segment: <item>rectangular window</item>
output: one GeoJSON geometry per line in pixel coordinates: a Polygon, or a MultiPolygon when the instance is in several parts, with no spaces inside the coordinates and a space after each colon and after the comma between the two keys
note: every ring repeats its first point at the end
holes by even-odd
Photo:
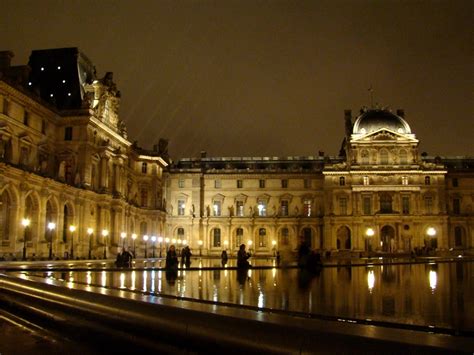
{"type": "Polygon", "coordinates": [[[178,200],[178,215],[180,216],[184,216],[185,214],[185,200],[178,200]]]}
{"type": "Polygon", "coordinates": [[[185,180],[183,179],[179,179],[178,182],[178,187],[180,188],[184,188],[185,186],[185,180]]]}
{"type": "Polygon", "coordinates": [[[147,206],[148,196],[147,191],[146,189],[142,189],[141,194],[141,205],[142,207],[146,207],[147,206]]]}
{"type": "Polygon", "coordinates": [[[342,197],[340,198],[339,199],[339,203],[340,215],[347,215],[347,198],[343,197],[342,197]]]}
{"type": "Polygon", "coordinates": [[[219,228],[215,228],[213,232],[213,247],[220,247],[221,245],[221,230],[219,228]]]}
{"type": "Polygon", "coordinates": [[[368,176],[364,176],[363,179],[363,185],[367,185],[365,186],[369,185],[369,178],[368,176]]]}
{"type": "Polygon", "coordinates": [[[236,201],[236,215],[239,217],[243,217],[244,215],[244,202],[242,201],[236,201]]]}
{"type": "Polygon", "coordinates": [[[239,247],[243,242],[243,229],[241,228],[237,228],[236,233],[236,247],[239,247]]]}
{"type": "Polygon", "coordinates": [[[311,179],[304,179],[304,188],[307,189],[311,188],[311,179]]]}
{"type": "Polygon", "coordinates": [[[452,186],[454,187],[458,187],[458,178],[453,178],[452,181],[452,186]]]}
{"type": "Polygon", "coordinates": [[[145,174],[147,173],[147,164],[148,163],[144,162],[142,164],[142,173],[145,174]]]}
{"type": "Polygon", "coordinates": [[[340,177],[339,180],[339,185],[341,186],[345,186],[345,177],[340,177]]]}
{"type": "Polygon", "coordinates": [[[242,188],[243,186],[243,181],[241,180],[237,180],[237,188],[242,188]]]}
{"type": "Polygon", "coordinates": [[[215,180],[214,183],[215,188],[221,188],[221,180],[215,180]]]}
{"type": "Polygon", "coordinates": [[[281,202],[280,210],[281,216],[288,216],[288,201],[286,200],[284,200],[282,201],[281,202]]]}
{"type": "Polygon", "coordinates": [[[453,198],[453,213],[456,214],[460,214],[461,212],[461,202],[459,198],[455,198],[454,200],[453,198]]]}
{"type": "Polygon", "coordinates": [[[265,188],[265,180],[259,180],[259,187],[261,188],[265,188]]]}
{"type": "Polygon", "coordinates": [[[408,177],[406,176],[402,176],[402,185],[408,185],[408,177]]]}
{"type": "Polygon", "coordinates": [[[363,197],[363,214],[366,215],[370,215],[372,214],[371,207],[371,197],[363,197]]]}
{"type": "Polygon", "coordinates": [[[311,217],[312,213],[312,201],[308,199],[305,199],[303,202],[303,215],[306,217],[311,217]]]}
{"type": "Polygon", "coordinates": [[[409,214],[410,212],[410,200],[409,196],[402,196],[402,213],[405,214],[409,214]]]}
{"type": "Polygon", "coordinates": [[[221,211],[222,205],[221,201],[214,201],[213,206],[213,210],[214,216],[221,216],[221,211]]]}
{"type": "Polygon", "coordinates": [[[260,228],[259,231],[259,247],[266,247],[267,243],[266,239],[266,229],[264,228],[260,228]]]}
{"type": "Polygon", "coordinates": [[[425,212],[428,214],[432,214],[433,212],[433,200],[431,196],[427,196],[424,198],[425,206],[425,212]]]}
{"type": "Polygon", "coordinates": [[[65,138],[63,138],[67,141],[71,141],[73,136],[73,127],[65,127],[65,138]]]}
{"type": "Polygon", "coordinates": [[[287,188],[288,186],[288,180],[286,179],[282,179],[281,182],[281,187],[283,188],[287,188]]]}
{"type": "Polygon", "coordinates": [[[258,215],[263,217],[266,216],[267,206],[266,207],[266,202],[262,201],[259,201],[258,204],[257,209],[258,207],[258,215]]]}
{"type": "Polygon", "coordinates": [[[430,176],[426,176],[425,179],[425,185],[430,185],[431,183],[431,181],[430,176]]]}

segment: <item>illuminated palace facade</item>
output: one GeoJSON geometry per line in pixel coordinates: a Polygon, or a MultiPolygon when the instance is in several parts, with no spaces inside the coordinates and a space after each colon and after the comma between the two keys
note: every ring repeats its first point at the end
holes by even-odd
{"type": "Polygon", "coordinates": [[[92,257],[115,254],[120,246],[129,245],[142,258],[146,246],[167,247],[170,243],[189,244],[196,254],[219,255],[224,248],[234,255],[242,242],[257,255],[272,255],[276,252],[292,253],[303,239],[313,248],[345,256],[362,253],[407,253],[417,248],[427,247],[443,252],[454,249],[466,252],[474,248],[474,157],[429,157],[418,153],[418,141],[404,117],[402,109],[394,113],[386,109],[364,109],[355,117],[349,110],[345,112],[345,135],[339,156],[277,157],[208,158],[204,151],[199,158],[182,159],[172,163],[168,156],[167,142],[161,139],[151,152],[128,140],[125,126],[118,116],[120,94],[109,72],[100,80],[90,60],[76,48],[63,49],[32,51],[28,66],[10,66],[12,52],[0,52],[0,256],[20,257],[24,248],[29,257],[47,258],[50,251],[57,257],[87,257],[90,251],[92,257]],[[29,220],[29,225],[22,225],[22,220],[29,220]]]}

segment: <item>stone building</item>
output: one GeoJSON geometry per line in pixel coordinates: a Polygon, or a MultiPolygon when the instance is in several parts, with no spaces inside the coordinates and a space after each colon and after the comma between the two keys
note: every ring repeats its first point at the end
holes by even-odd
{"type": "Polygon", "coordinates": [[[141,236],[162,231],[165,218],[161,196],[162,173],[167,164],[160,151],[146,151],[128,141],[125,127],[117,114],[121,95],[113,81],[113,73],[108,73],[101,79],[96,76],[95,69],[89,59],[76,48],[32,51],[28,66],[12,67],[10,63],[13,53],[0,52],[0,254],[18,257],[24,247],[28,256],[47,257],[50,251],[57,257],[87,257],[89,252],[98,258],[109,251],[115,253],[117,247],[126,243],[133,245],[132,234],[141,236]],[[20,223],[24,219],[31,221],[26,227],[20,223]]]}
{"type": "Polygon", "coordinates": [[[164,251],[170,244],[189,244],[193,250],[205,255],[219,255],[224,248],[233,255],[242,242],[256,255],[292,254],[302,239],[310,244],[312,248],[348,256],[354,253],[407,253],[415,249],[471,251],[474,245],[474,157],[430,157],[418,152],[418,141],[405,118],[403,110],[392,113],[389,109],[363,108],[355,118],[348,109],[345,113],[345,132],[340,153],[337,157],[326,156],[321,151],[317,156],[297,157],[209,157],[203,151],[200,157],[183,159],[173,162],[168,158],[167,141],[162,139],[149,152],[128,140],[126,128],[118,114],[120,95],[110,72],[99,78],[91,61],[76,48],[32,51],[28,66],[11,67],[12,52],[0,52],[0,255],[20,257],[24,248],[28,256],[47,257],[50,251],[56,256],[102,257],[104,253],[116,253],[118,246],[129,245],[140,258],[150,243],[164,251]],[[23,218],[31,221],[27,227],[21,224],[23,218]]]}

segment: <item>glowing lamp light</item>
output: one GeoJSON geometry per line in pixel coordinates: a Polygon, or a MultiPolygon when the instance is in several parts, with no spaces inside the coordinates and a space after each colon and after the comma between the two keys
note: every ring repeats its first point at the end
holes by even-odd
{"type": "Polygon", "coordinates": [[[158,237],[158,242],[162,243],[163,241],[163,237],[159,236],[161,237],[158,237]]]}
{"type": "Polygon", "coordinates": [[[157,237],[156,236],[152,236],[151,239],[153,243],[156,242],[157,237]]]}
{"type": "Polygon", "coordinates": [[[198,245],[202,246],[203,245],[203,241],[202,240],[198,240],[198,245]]]}
{"type": "Polygon", "coordinates": [[[253,240],[248,240],[248,245],[251,246],[253,242],[251,241],[253,240]]]}
{"type": "Polygon", "coordinates": [[[165,242],[168,243],[170,242],[170,239],[169,238],[165,238],[165,242]]]}
{"type": "Polygon", "coordinates": [[[53,222],[49,222],[47,227],[49,227],[47,228],[51,231],[55,229],[56,228],[56,224],[53,222]]]}
{"type": "Polygon", "coordinates": [[[224,243],[225,247],[226,246],[229,244],[228,240],[225,240],[224,243]]]}
{"type": "Polygon", "coordinates": [[[431,236],[435,236],[436,235],[436,231],[435,228],[431,227],[430,226],[427,230],[427,235],[433,237],[431,236]]]}
{"type": "Polygon", "coordinates": [[[143,239],[145,242],[148,241],[149,237],[148,235],[144,235],[143,238],[143,239]]]}
{"type": "Polygon", "coordinates": [[[137,237],[137,236],[134,232],[131,236],[134,241],[137,237]]]}
{"type": "Polygon", "coordinates": [[[124,232],[122,232],[120,236],[121,236],[122,239],[125,239],[126,237],[126,233],[124,232]]]}
{"type": "Polygon", "coordinates": [[[23,227],[28,227],[30,224],[30,219],[27,218],[23,219],[22,219],[21,225],[22,223],[23,227]]]}
{"type": "Polygon", "coordinates": [[[366,233],[367,236],[370,237],[374,236],[375,232],[372,228],[367,228],[366,233]]]}
{"type": "Polygon", "coordinates": [[[88,228],[87,230],[87,234],[90,235],[92,234],[94,230],[92,229],[94,228],[88,228]]]}
{"type": "Polygon", "coordinates": [[[69,228],[70,232],[75,232],[76,228],[74,225],[71,225],[69,228]]]}
{"type": "Polygon", "coordinates": [[[187,244],[187,240],[183,240],[183,245],[186,245],[187,244]]]}
{"type": "Polygon", "coordinates": [[[171,240],[173,244],[176,243],[176,239],[172,238],[174,239],[171,240]]]}
{"type": "Polygon", "coordinates": [[[275,240],[272,240],[272,244],[274,247],[277,243],[275,240]]]}
{"type": "Polygon", "coordinates": [[[103,237],[107,237],[109,233],[108,230],[105,229],[101,231],[103,232],[101,233],[103,237]]]}

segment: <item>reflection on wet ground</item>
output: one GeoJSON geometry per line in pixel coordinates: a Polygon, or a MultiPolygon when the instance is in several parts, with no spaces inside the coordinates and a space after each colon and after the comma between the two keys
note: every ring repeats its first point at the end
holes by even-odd
{"type": "Polygon", "coordinates": [[[345,266],[324,268],[316,274],[294,268],[272,268],[272,261],[263,259],[259,269],[239,270],[234,269],[235,260],[230,260],[225,268],[208,269],[213,266],[220,267],[220,260],[212,259],[194,260],[191,269],[182,269],[170,272],[158,268],[159,262],[142,264],[147,268],[137,269],[100,270],[78,271],[27,271],[28,274],[64,281],[68,287],[74,288],[77,284],[126,290],[134,292],[198,300],[215,303],[232,304],[260,309],[267,309],[326,317],[336,317],[448,329],[472,335],[474,331],[474,262],[369,265],[353,267],[345,266]]]}

